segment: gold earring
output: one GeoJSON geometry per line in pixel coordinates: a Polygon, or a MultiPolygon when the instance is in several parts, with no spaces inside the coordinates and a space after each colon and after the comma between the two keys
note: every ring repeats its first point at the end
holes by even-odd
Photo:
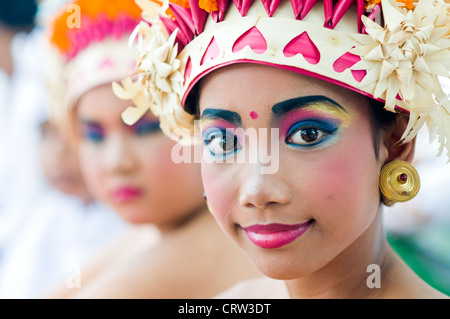
{"type": "Polygon", "coordinates": [[[384,204],[390,206],[397,202],[404,202],[410,200],[416,196],[420,188],[420,179],[417,171],[409,162],[397,160],[384,165],[380,174],[380,190],[384,204]]]}
{"type": "Polygon", "coordinates": [[[214,215],[207,200],[207,197],[205,191],[202,195],[206,203],[207,208],[210,213],[210,214],[214,216],[214,215]]]}

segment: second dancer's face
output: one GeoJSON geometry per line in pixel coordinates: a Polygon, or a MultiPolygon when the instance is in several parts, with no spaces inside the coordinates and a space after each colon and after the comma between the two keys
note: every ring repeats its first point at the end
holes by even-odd
{"type": "Polygon", "coordinates": [[[280,279],[290,279],[312,273],[330,263],[345,250],[351,248],[374,221],[379,205],[378,175],[388,150],[381,148],[379,160],[375,155],[369,106],[365,97],[323,81],[285,70],[259,65],[237,64],[214,71],[205,77],[200,84],[199,103],[203,149],[202,177],[209,205],[220,227],[250,258],[257,267],[268,276],[280,279]]]}
{"type": "Polygon", "coordinates": [[[159,121],[149,112],[135,124],[131,126],[126,125],[121,118],[121,114],[132,102],[121,100],[115,96],[110,85],[105,85],[93,89],[85,94],[80,100],[77,107],[77,116],[80,138],[80,156],[82,169],[87,182],[95,197],[110,205],[128,221],[132,223],[153,223],[162,227],[169,227],[174,224],[178,224],[189,214],[203,204],[201,179],[199,165],[191,164],[175,164],[171,159],[171,151],[175,143],[165,136],[159,128],[159,121]]]}

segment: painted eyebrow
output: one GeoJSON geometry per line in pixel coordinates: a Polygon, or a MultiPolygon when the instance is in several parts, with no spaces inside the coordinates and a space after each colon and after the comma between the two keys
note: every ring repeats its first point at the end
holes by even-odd
{"type": "Polygon", "coordinates": [[[333,100],[327,97],[320,95],[314,95],[312,96],[305,96],[291,99],[277,103],[272,107],[272,111],[276,118],[278,118],[292,110],[301,108],[309,105],[318,103],[327,104],[333,107],[336,107],[347,113],[348,113],[340,104],[333,100]]]}
{"type": "Polygon", "coordinates": [[[101,123],[100,125],[98,122],[82,118],[79,118],[78,122],[83,125],[85,125],[101,127],[101,123]]]}
{"type": "Polygon", "coordinates": [[[203,120],[216,120],[221,119],[233,124],[238,127],[242,126],[242,121],[241,117],[238,113],[231,111],[219,109],[208,108],[203,111],[201,116],[200,119],[203,120]]]}

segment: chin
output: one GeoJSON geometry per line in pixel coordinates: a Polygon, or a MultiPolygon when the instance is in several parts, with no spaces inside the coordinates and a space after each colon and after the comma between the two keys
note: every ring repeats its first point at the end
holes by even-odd
{"type": "Polygon", "coordinates": [[[137,225],[149,223],[148,216],[146,216],[146,214],[132,210],[127,210],[121,209],[123,210],[117,210],[122,218],[129,223],[137,225]]]}
{"type": "Polygon", "coordinates": [[[286,249],[287,247],[279,249],[263,249],[259,248],[248,250],[245,252],[256,268],[267,277],[280,280],[289,280],[299,278],[313,273],[321,267],[321,264],[317,264],[311,263],[311,258],[304,255],[303,256],[295,253],[292,249],[286,249]]]}

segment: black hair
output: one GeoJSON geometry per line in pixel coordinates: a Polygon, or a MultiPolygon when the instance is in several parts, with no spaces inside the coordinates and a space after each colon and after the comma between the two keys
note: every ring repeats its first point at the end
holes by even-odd
{"type": "Polygon", "coordinates": [[[0,24],[7,28],[15,30],[24,31],[30,31],[34,27],[35,23],[35,17],[37,12],[38,6],[36,0],[0,0],[0,24]]]}
{"type": "Polygon", "coordinates": [[[390,127],[395,123],[396,119],[396,114],[392,112],[388,111],[384,107],[384,103],[374,99],[367,97],[369,104],[369,110],[371,117],[372,134],[373,136],[375,155],[377,159],[379,159],[380,143],[380,133],[384,130],[390,127]]]}

